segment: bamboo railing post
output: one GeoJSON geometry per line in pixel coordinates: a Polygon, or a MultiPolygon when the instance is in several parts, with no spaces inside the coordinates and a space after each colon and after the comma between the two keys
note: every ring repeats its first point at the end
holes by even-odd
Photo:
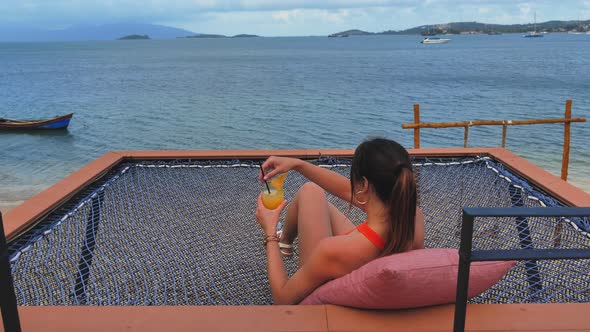
{"type": "Polygon", "coordinates": [[[464,148],[467,148],[468,146],[468,142],[469,128],[469,124],[468,124],[464,126],[464,148]]]}
{"type": "Polygon", "coordinates": [[[566,104],[565,117],[561,118],[532,119],[522,120],[480,120],[453,122],[429,123],[420,123],[419,104],[414,104],[414,123],[402,124],[402,129],[414,129],[414,148],[420,148],[420,128],[453,128],[464,127],[464,147],[468,148],[469,127],[474,126],[503,126],[502,139],[502,147],[505,147],[506,143],[507,130],[508,126],[542,124],[551,124],[564,123],[564,143],[561,178],[567,182],[569,162],[570,146],[571,124],[574,122],[586,122],[586,118],[572,118],[572,100],[567,99],[566,104]]]}
{"type": "MultiPolygon", "coordinates": [[[[414,148],[419,150],[420,146],[420,128],[415,128],[414,131],[414,148]]],[[[419,104],[414,104],[414,123],[419,125],[420,121],[420,108],[419,104]]]]}
{"type": "Polygon", "coordinates": [[[507,128],[507,124],[505,123],[503,124],[502,135],[502,140],[501,147],[504,148],[505,148],[506,144],[507,128]]]}
{"type": "MultiPolygon", "coordinates": [[[[564,122],[564,136],[563,155],[562,160],[561,179],[567,182],[568,172],[569,161],[570,145],[571,122],[567,121],[568,122],[564,122]]],[[[564,118],[567,120],[571,119],[572,104],[572,100],[568,99],[566,102],[565,114],[564,118]]]]}

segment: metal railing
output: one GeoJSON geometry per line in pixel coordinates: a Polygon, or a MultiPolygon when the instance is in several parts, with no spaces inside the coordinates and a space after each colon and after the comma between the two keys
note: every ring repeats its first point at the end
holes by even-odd
{"type": "Polygon", "coordinates": [[[538,260],[583,259],[590,259],[590,249],[524,249],[502,250],[472,250],[474,221],[476,217],[515,217],[519,218],[530,217],[585,217],[590,216],[590,207],[547,207],[543,208],[464,208],[463,212],[459,256],[459,262],[454,319],[454,332],[464,331],[465,325],[470,267],[471,262],[479,261],[538,260]]]}

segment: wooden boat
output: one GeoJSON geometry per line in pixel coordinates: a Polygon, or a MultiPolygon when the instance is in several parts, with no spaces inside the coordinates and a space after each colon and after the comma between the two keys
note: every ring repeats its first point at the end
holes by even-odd
{"type": "Polygon", "coordinates": [[[73,115],[73,113],[61,116],[49,119],[35,120],[16,120],[10,119],[0,118],[0,130],[7,129],[12,130],[21,129],[25,129],[29,130],[34,129],[63,129],[67,128],[73,115]]]}

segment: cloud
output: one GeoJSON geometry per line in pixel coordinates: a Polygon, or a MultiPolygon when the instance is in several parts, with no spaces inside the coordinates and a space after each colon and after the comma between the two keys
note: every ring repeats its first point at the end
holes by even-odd
{"type": "Polygon", "coordinates": [[[520,13],[524,16],[530,16],[530,15],[532,8],[530,4],[528,3],[522,3],[524,4],[520,4],[519,7],[520,13]]]}
{"type": "MultiPolygon", "coordinates": [[[[452,11],[453,7],[473,4],[477,5],[494,4],[519,4],[525,2],[520,0],[381,0],[246,0],[100,0],[25,0],[21,1],[0,1],[0,15],[7,16],[28,16],[56,14],[62,13],[66,14],[92,14],[97,16],[103,14],[123,16],[139,16],[148,14],[152,16],[172,14],[176,15],[201,13],[206,12],[242,12],[279,11],[299,9],[342,9],[386,7],[395,8],[440,6],[452,11]]],[[[539,3],[549,2],[549,0],[538,0],[539,3]]]]}
{"type": "Polygon", "coordinates": [[[323,21],[327,23],[343,23],[350,15],[350,11],[345,9],[335,10],[320,10],[314,9],[310,10],[306,9],[294,9],[292,10],[286,10],[273,12],[271,16],[274,19],[286,23],[292,23],[295,21],[299,21],[316,20],[323,21]]]}
{"type": "MultiPolygon", "coordinates": [[[[375,16],[370,13],[371,9],[347,9],[331,10],[309,9],[292,9],[294,10],[270,11],[224,12],[212,12],[195,16],[188,25],[174,24],[178,26],[193,31],[208,33],[219,33],[230,35],[241,33],[250,33],[267,36],[326,35],[337,31],[350,29],[351,26],[364,28],[370,31],[380,31],[385,30],[378,26],[371,26],[371,19],[375,20],[375,16]]],[[[381,15],[390,15],[385,13],[381,15]]]]}
{"type": "Polygon", "coordinates": [[[273,0],[105,0],[55,0],[51,1],[41,0],[29,0],[9,2],[0,0],[0,25],[13,24],[21,24],[41,28],[61,28],[78,24],[100,24],[120,22],[157,23],[172,22],[183,27],[198,26],[197,21],[203,20],[210,21],[216,19],[228,22],[221,17],[230,17],[239,21],[250,21],[253,16],[266,21],[277,20],[287,24],[300,24],[304,22],[322,24],[338,24],[351,19],[352,11],[362,16],[355,19],[365,18],[368,11],[394,11],[408,12],[408,7],[426,1],[400,0],[273,0]]]}
{"type": "Polygon", "coordinates": [[[533,13],[537,13],[537,22],[552,19],[579,19],[580,15],[590,11],[590,0],[569,0],[567,7],[552,0],[346,0],[77,0],[30,0],[14,1],[0,0],[0,25],[15,24],[47,28],[59,28],[77,24],[99,24],[121,22],[155,23],[168,24],[198,32],[231,33],[245,31],[266,35],[275,34],[302,35],[300,34],[332,32],[342,29],[357,28],[370,31],[397,30],[419,25],[463,21],[478,21],[486,23],[527,23],[533,21],[533,13]]]}

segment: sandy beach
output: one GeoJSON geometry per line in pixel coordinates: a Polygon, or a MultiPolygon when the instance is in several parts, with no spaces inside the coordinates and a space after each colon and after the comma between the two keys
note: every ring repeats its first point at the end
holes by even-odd
{"type": "Polygon", "coordinates": [[[0,199],[0,212],[3,214],[5,214],[12,209],[17,206],[23,203],[24,202],[23,200],[13,201],[1,201],[0,199]]]}

